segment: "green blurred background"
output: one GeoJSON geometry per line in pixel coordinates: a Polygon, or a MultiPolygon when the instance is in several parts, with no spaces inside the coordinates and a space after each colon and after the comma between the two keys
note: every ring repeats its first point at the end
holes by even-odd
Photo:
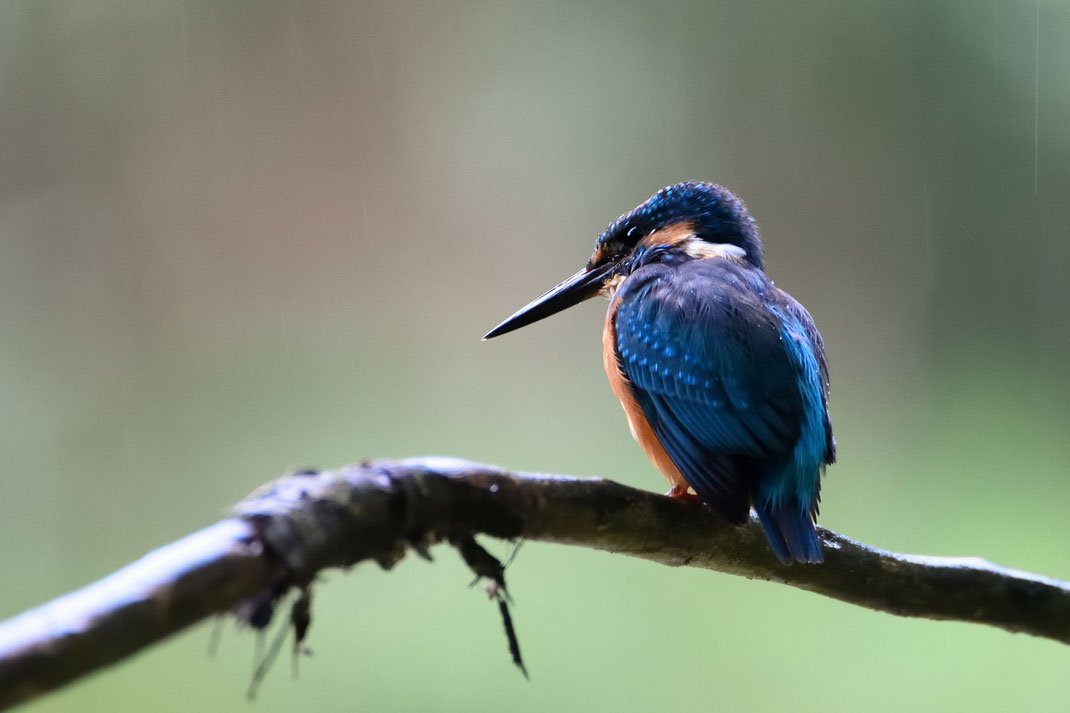
{"type": "MultiPolygon", "coordinates": [[[[828,344],[840,461],[826,477],[821,523],[872,544],[915,553],[972,555],[1070,580],[1070,371],[1070,8],[1065,2],[480,3],[116,2],[80,1],[0,4],[0,458],[6,470],[0,501],[0,617],[90,582],[153,548],[212,522],[253,487],[293,466],[329,467],[361,458],[448,454],[524,469],[611,477],[642,488],[666,488],[632,441],[600,368],[601,304],[590,304],[496,342],[478,341],[487,328],[582,265],[603,225],[667,184],[694,177],[721,182],[742,194],[764,230],[769,273],[811,310],[828,344]]],[[[448,549],[432,565],[411,557],[388,575],[371,566],[329,574],[317,590],[309,658],[295,683],[284,656],[264,686],[255,711],[751,710],[770,711],[1066,711],[1070,706],[1068,648],[979,626],[896,619],[788,588],[562,547],[527,544],[509,571],[530,684],[511,668],[496,613],[448,549]]],[[[227,626],[216,658],[205,657],[211,626],[204,625],[33,706],[38,711],[244,710],[255,637],[227,626]]]]}

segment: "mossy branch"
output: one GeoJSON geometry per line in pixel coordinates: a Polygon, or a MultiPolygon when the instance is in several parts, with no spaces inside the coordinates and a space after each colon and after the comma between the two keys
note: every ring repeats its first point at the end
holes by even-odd
{"type": "Polygon", "coordinates": [[[980,559],[903,555],[881,550],[819,527],[825,554],[824,564],[783,566],[772,555],[756,520],[740,528],[729,525],[699,503],[672,499],[605,480],[514,473],[454,459],[426,459],[368,462],[331,471],[295,473],[272,482],[235,506],[233,517],[155,551],[98,582],[0,624],[0,708],[24,702],[124,658],[206,617],[230,610],[255,627],[266,626],[280,597],[293,588],[305,589],[319,571],[372,559],[389,568],[411,547],[422,553],[434,543],[463,541],[475,534],[575,545],[639,557],[671,566],[690,566],[786,584],[847,602],[898,615],[984,624],[1070,644],[1070,583],[997,566],[980,559]]]}

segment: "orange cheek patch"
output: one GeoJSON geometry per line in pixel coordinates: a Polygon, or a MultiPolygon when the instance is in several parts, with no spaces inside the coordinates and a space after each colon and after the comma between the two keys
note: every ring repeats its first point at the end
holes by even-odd
{"type": "Polygon", "coordinates": [[[640,244],[645,246],[664,245],[678,245],[688,240],[693,237],[695,233],[693,224],[689,222],[679,222],[667,226],[652,233],[644,238],[640,244]]]}

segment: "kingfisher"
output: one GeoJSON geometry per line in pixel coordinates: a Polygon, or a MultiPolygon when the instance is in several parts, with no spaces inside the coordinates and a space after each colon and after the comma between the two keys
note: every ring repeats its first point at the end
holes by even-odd
{"type": "Polygon", "coordinates": [[[614,220],[596,240],[594,252],[584,268],[520,309],[484,336],[484,341],[535,322],[599,294],[610,298],[603,333],[603,364],[613,392],[620,401],[635,440],[671,485],[668,497],[698,497],[734,525],[744,524],[753,508],[774,554],[783,564],[822,562],[822,548],[815,527],[823,469],[835,461],[836,447],[828,411],[829,377],[823,341],[807,309],[765,276],[759,228],[739,197],[714,183],[693,181],[666,187],[633,210],[614,220]]]}

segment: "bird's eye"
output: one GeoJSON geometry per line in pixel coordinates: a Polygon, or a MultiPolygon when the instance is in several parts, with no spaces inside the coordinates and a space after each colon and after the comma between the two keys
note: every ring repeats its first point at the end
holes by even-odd
{"type": "Polygon", "coordinates": [[[617,240],[607,240],[597,244],[595,251],[591,258],[587,264],[587,270],[604,264],[609,261],[620,258],[627,250],[623,243],[617,240]]]}

